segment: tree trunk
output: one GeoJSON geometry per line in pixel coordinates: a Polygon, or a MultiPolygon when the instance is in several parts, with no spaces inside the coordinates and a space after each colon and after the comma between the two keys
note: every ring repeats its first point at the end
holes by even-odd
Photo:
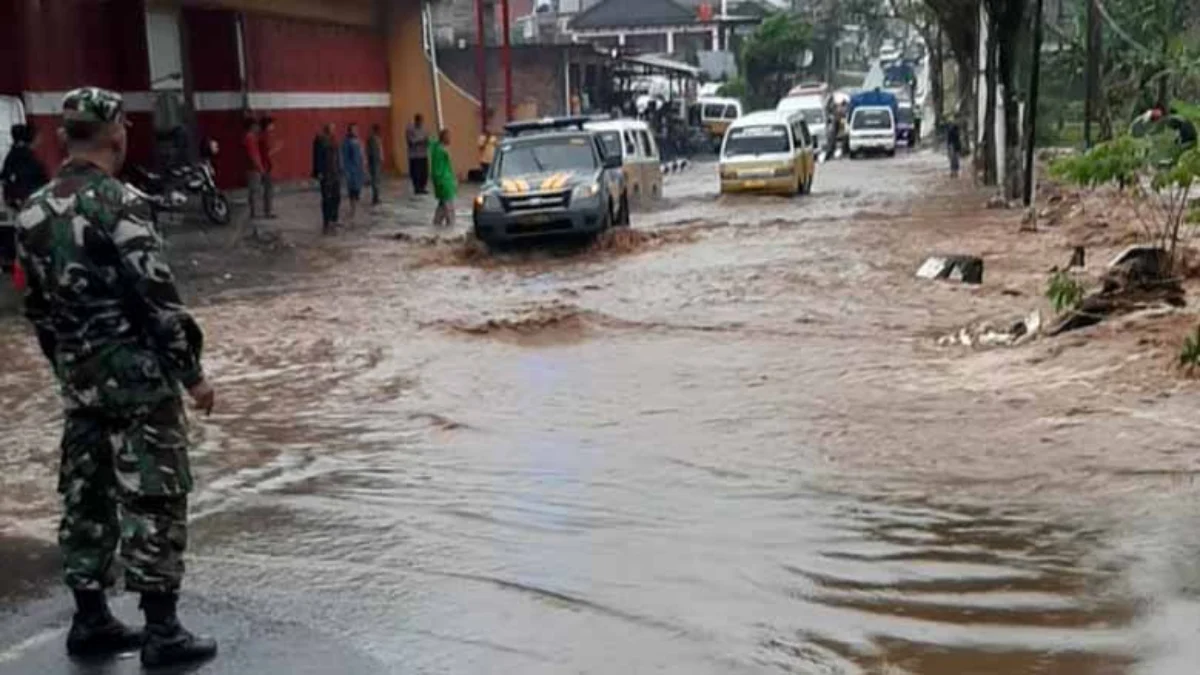
{"type": "Polygon", "coordinates": [[[977,125],[977,97],[975,89],[977,74],[974,60],[966,58],[960,56],[957,60],[957,80],[956,105],[952,114],[955,122],[959,124],[961,137],[964,147],[964,152],[970,153],[977,145],[978,132],[977,125]]]}
{"type": "Polygon", "coordinates": [[[1014,51],[1018,42],[1020,23],[1006,22],[999,27],[1003,29],[1003,33],[997,33],[998,70],[1000,83],[1003,87],[1003,106],[1005,138],[1004,166],[1005,185],[1002,186],[1006,198],[1011,200],[1019,198],[1022,182],[1020,156],[1021,145],[1019,111],[1013,74],[1014,58],[1014,51]]]}
{"type": "Polygon", "coordinates": [[[984,126],[982,138],[985,162],[984,169],[984,185],[996,185],[998,176],[997,165],[995,129],[996,123],[995,115],[997,90],[997,73],[996,22],[989,12],[987,14],[988,29],[985,50],[986,58],[985,69],[985,81],[986,93],[984,117],[984,126]]]}
{"type": "Polygon", "coordinates": [[[945,112],[944,107],[944,84],[943,79],[944,57],[941,29],[934,26],[935,34],[934,39],[930,46],[930,53],[929,70],[930,76],[928,93],[931,97],[935,116],[933,130],[940,130],[944,123],[945,112]]]}

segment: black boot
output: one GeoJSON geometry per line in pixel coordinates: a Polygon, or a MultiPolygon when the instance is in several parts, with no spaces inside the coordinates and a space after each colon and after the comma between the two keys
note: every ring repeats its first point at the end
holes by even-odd
{"type": "Polygon", "coordinates": [[[176,615],[177,594],[172,593],[143,593],[141,605],[146,617],[146,638],[141,654],[142,664],[149,667],[166,666],[204,661],[215,657],[217,650],[217,643],[210,638],[195,636],[182,627],[176,615]]]}
{"type": "Polygon", "coordinates": [[[67,650],[69,655],[77,657],[88,657],[107,656],[136,650],[143,646],[144,633],[127,627],[111,614],[103,591],[92,591],[74,590],[77,609],[67,639],[67,650]]]}

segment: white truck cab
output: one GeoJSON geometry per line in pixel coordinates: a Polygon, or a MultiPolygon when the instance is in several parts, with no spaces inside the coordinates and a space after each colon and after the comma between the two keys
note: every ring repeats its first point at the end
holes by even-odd
{"type": "Polygon", "coordinates": [[[848,124],[849,129],[848,148],[851,159],[870,152],[894,156],[896,151],[896,121],[890,106],[862,106],[854,108],[848,124]]]}

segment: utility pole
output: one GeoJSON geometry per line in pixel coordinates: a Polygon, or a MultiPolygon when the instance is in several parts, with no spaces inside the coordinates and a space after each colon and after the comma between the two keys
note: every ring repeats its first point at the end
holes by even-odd
{"type": "Polygon", "coordinates": [[[1086,148],[1091,148],[1093,140],[1092,131],[1092,120],[1096,113],[1096,104],[1098,97],[1100,71],[1101,32],[1098,13],[1097,0],[1088,0],[1087,19],[1085,84],[1084,118],[1084,139],[1086,148]]]}
{"type": "Polygon", "coordinates": [[[514,116],[512,74],[511,48],[510,39],[511,33],[509,0],[501,0],[503,37],[502,35],[501,51],[504,83],[504,98],[506,121],[511,122],[514,116]]]}
{"type": "Polygon", "coordinates": [[[1043,0],[1037,0],[1034,21],[1033,47],[1028,100],[1026,107],[1028,118],[1024,164],[1023,204],[1027,207],[1033,205],[1034,175],[1034,157],[1040,77],[1040,68],[1043,33],[1042,19],[1043,11],[1043,0]]]}
{"type": "Polygon", "coordinates": [[[485,21],[485,13],[484,0],[475,0],[477,49],[477,62],[476,66],[479,91],[481,130],[486,133],[488,122],[488,110],[487,59],[486,53],[487,47],[487,33],[485,21]]]}

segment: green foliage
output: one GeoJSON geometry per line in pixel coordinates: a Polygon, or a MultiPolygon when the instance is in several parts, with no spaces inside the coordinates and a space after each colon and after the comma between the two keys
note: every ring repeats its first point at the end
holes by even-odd
{"type": "Polygon", "coordinates": [[[1185,337],[1184,341],[1179,354],[1179,365],[1191,372],[1200,366],[1200,325],[1193,332],[1185,337]]]}
{"type": "Polygon", "coordinates": [[[1099,144],[1085,154],[1070,155],[1052,163],[1050,170],[1053,177],[1087,187],[1096,187],[1108,184],[1129,184],[1133,182],[1140,171],[1145,171],[1150,164],[1150,156],[1153,145],[1151,139],[1123,136],[1113,141],[1099,144]]]}
{"type": "Polygon", "coordinates": [[[788,90],[793,75],[802,70],[802,58],[811,45],[812,27],[798,16],[780,12],[769,15],[744,42],[739,54],[739,72],[747,87],[745,101],[752,108],[772,107],[788,90]]]}
{"type": "Polygon", "coordinates": [[[1163,124],[1154,124],[1145,136],[1123,135],[1111,141],[1099,144],[1088,152],[1063,158],[1051,164],[1051,176],[1086,187],[1116,186],[1132,207],[1142,226],[1144,235],[1156,245],[1167,251],[1169,264],[1174,266],[1181,228],[1196,218],[1192,193],[1200,174],[1200,149],[1180,145],[1177,136],[1163,124]]]}
{"type": "MultiPolygon", "coordinates": [[[[1105,139],[1120,133],[1130,119],[1156,102],[1177,97],[1193,99],[1200,95],[1200,43],[1193,0],[1103,0],[1101,21],[1104,31],[1101,56],[1101,97],[1097,132],[1105,139]]],[[[1043,87],[1046,97],[1081,100],[1085,67],[1087,0],[1063,0],[1057,17],[1047,16],[1047,38],[1062,46],[1044,60],[1043,87]]]]}
{"type": "Polygon", "coordinates": [[[734,98],[746,102],[748,92],[748,88],[745,79],[739,75],[722,84],[718,91],[718,95],[723,97],[734,98]]]}
{"type": "Polygon", "coordinates": [[[1055,312],[1060,314],[1064,311],[1076,309],[1082,302],[1085,290],[1083,285],[1068,273],[1063,271],[1056,271],[1050,276],[1046,293],[1046,297],[1050,302],[1055,312]]]}

